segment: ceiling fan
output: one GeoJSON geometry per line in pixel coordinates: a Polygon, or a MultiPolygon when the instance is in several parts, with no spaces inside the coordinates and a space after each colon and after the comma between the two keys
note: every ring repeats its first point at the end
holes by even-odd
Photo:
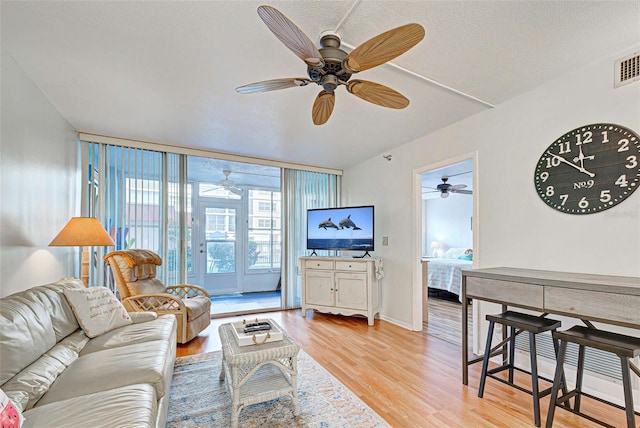
{"type": "Polygon", "coordinates": [[[233,181],[229,179],[229,175],[231,174],[231,170],[223,170],[223,174],[226,175],[224,179],[219,180],[218,184],[222,186],[227,190],[228,190],[237,195],[242,195],[243,191],[242,188],[239,187],[235,185],[234,181],[233,181]]]}
{"type": "Polygon", "coordinates": [[[401,109],[409,106],[409,100],[397,91],[380,84],[363,80],[350,80],[353,74],[378,66],[393,59],[409,50],[424,38],[425,32],[422,26],[414,23],[401,26],[378,35],[360,45],[348,54],[340,48],[341,40],[337,33],[329,31],[322,33],[319,50],[304,32],[277,9],[264,5],[258,7],[258,14],[267,26],[280,41],[306,63],[308,77],[284,78],[257,82],[238,87],[236,91],[242,94],[271,91],[306,85],[314,83],[323,88],[315,99],[312,110],[312,117],[314,125],[321,125],[327,122],[332,113],[335,103],[335,90],[341,85],[345,85],[348,92],[366,101],[388,108],[401,109]]]}
{"type": "Polygon", "coordinates": [[[429,193],[440,192],[441,198],[447,198],[451,193],[468,194],[468,195],[472,194],[472,190],[462,190],[468,186],[464,184],[453,185],[448,183],[448,179],[451,177],[441,177],[442,183],[437,185],[433,191],[429,192],[422,192],[425,193],[429,193]]]}

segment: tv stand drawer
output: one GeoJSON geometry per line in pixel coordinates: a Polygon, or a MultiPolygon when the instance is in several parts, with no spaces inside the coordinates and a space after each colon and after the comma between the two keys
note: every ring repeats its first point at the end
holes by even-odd
{"type": "Polygon", "coordinates": [[[331,260],[306,260],[305,263],[305,269],[320,270],[333,270],[334,266],[334,262],[331,260]]]}
{"type": "Polygon", "coordinates": [[[367,263],[362,263],[351,261],[335,261],[335,270],[343,271],[356,272],[367,272],[367,263]]]}

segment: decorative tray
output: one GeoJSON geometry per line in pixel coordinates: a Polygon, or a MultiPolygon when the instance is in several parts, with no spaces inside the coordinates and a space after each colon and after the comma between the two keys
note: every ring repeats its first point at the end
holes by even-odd
{"type": "Polygon", "coordinates": [[[232,323],[233,328],[232,330],[239,346],[260,345],[271,342],[283,340],[283,334],[277,324],[270,319],[260,319],[256,318],[254,319],[244,320],[232,323]]]}

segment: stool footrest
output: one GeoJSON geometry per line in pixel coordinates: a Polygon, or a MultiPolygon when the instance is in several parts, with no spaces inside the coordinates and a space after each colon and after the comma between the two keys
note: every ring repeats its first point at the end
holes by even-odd
{"type": "MultiPolygon", "coordinates": [[[[614,403],[593,395],[584,392],[578,391],[574,389],[563,395],[558,397],[556,401],[559,402],[563,402],[572,398],[579,395],[584,396],[607,405],[614,407],[620,410],[625,410],[626,408],[618,404],[614,403]]],[[[634,411],[635,416],[640,416],[640,412],[634,411]]],[[[574,411],[573,413],[578,413],[574,411]]]]}
{"type": "MultiPolygon", "coordinates": [[[[503,365],[498,367],[488,370],[486,376],[492,378],[529,394],[529,395],[533,395],[532,391],[525,388],[502,378],[497,376],[495,374],[511,368],[515,370],[528,375],[531,376],[531,372],[521,368],[513,366],[507,365],[503,365]]],[[[545,396],[550,394],[552,387],[549,388],[539,391],[538,395],[540,399],[545,396]]],[[[553,382],[552,380],[538,375],[538,379],[551,383],[553,382]]]]}

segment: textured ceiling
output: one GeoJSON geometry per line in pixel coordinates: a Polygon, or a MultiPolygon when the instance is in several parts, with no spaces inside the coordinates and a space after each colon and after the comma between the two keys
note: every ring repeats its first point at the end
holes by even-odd
{"type": "Polygon", "coordinates": [[[404,110],[387,109],[366,102],[338,87],[333,117],[322,127],[311,124],[311,107],[320,87],[315,85],[244,96],[233,91],[237,86],[268,79],[305,76],[306,65],[274,37],[255,12],[260,1],[167,1],[1,2],[2,46],[26,72],[60,112],[78,131],[343,169],[518,96],[551,79],[604,56],[625,50],[640,43],[640,1],[469,1],[388,1],[280,1],[270,3],[297,24],[315,42],[324,30],[338,30],[348,51],[383,31],[414,21],[426,28],[425,40],[392,62],[410,73],[385,64],[355,76],[389,86],[408,97],[412,104],[404,110]]]}

